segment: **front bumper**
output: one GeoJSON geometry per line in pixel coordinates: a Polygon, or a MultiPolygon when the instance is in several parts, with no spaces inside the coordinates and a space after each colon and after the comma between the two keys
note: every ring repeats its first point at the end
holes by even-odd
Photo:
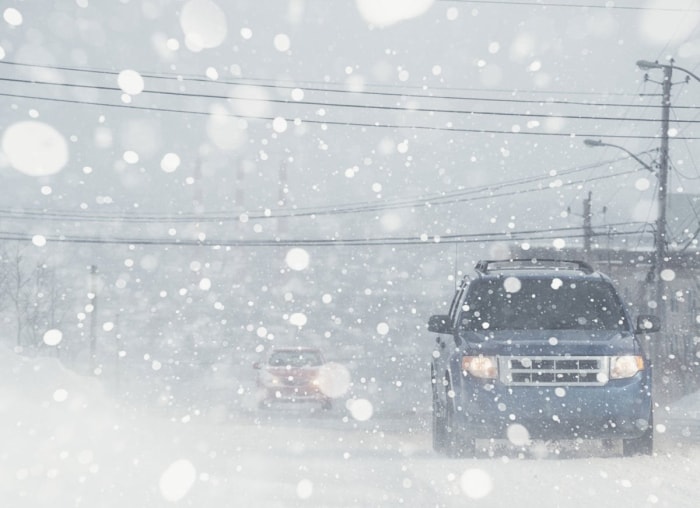
{"type": "Polygon", "coordinates": [[[267,401],[297,402],[310,401],[320,401],[324,402],[329,400],[317,387],[313,386],[309,387],[305,386],[290,386],[278,385],[276,386],[266,386],[262,387],[263,399],[267,401]]]}
{"type": "Polygon", "coordinates": [[[489,383],[467,376],[462,379],[461,386],[455,388],[454,400],[448,402],[454,405],[455,421],[460,431],[473,438],[507,438],[510,429],[517,425],[524,427],[532,439],[565,439],[580,438],[591,439],[640,437],[652,422],[651,386],[645,374],[639,374],[630,379],[609,381],[605,386],[508,386],[498,382],[489,383]]]}

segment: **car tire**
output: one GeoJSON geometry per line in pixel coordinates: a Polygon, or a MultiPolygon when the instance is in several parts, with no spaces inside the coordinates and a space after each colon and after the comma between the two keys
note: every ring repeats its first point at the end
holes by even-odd
{"type": "Polygon", "coordinates": [[[435,452],[442,453],[446,450],[446,420],[443,406],[436,393],[433,390],[432,421],[432,445],[435,452]]]}
{"type": "Polygon", "coordinates": [[[650,415],[647,427],[642,436],[635,438],[622,440],[622,450],[623,456],[628,457],[640,455],[653,455],[653,449],[654,432],[653,423],[653,415],[650,415]]]}
{"type": "Polygon", "coordinates": [[[456,417],[456,409],[452,403],[448,400],[446,409],[445,442],[445,451],[448,457],[455,458],[459,458],[474,457],[476,449],[474,438],[468,435],[468,432],[459,423],[456,417]]]}

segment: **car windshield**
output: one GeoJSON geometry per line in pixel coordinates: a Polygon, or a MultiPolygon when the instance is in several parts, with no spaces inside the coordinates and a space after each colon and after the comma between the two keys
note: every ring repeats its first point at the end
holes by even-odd
{"type": "Polygon", "coordinates": [[[610,284],[604,281],[565,280],[558,278],[523,278],[507,277],[482,281],[474,281],[471,286],[469,296],[461,314],[460,324],[465,329],[474,331],[495,330],[612,330],[621,331],[627,329],[625,314],[622,305],[610,284]]]}
{"type": "Polygon", "coordinates": [[[309,351],[277,351],[272,354],[268,362],[270,366],[279,367],[284,367],[288,366],[295,367],[299,367],[318,366],[322,364],[319,352],[309,351]]]}

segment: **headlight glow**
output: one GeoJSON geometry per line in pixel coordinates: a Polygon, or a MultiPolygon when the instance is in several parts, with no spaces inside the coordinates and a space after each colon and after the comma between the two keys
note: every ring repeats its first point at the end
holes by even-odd
{"type": "Polygon", "coordinates": [[[268,372],[262,372],[260,376],[260,380],[263,385],[269,387],[279,385],[280,383],[279,379],[275,376],[271,374],[268,372]]]}
{"type": "Polygon", "coordinates": [[[464,356],[462,359],[462,371],[478,378],[491,379],[497,378],[498,372],[497,362],[495,357],[485,356],[464,356]]]}
{"type": "Polygon", "coordinates": [[[644,369],[644,360],[642,356],[636,355],[629,355],[625,356],[613,356],[610,360],[610,379],[623,379],[632,377],[644,369]]]}

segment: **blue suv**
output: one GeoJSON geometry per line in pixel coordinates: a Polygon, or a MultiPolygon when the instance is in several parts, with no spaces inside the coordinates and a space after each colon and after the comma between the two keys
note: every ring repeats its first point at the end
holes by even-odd
{"type": "Polygon", "coordinates": [[[610,279],[582,261],[515,259],[480,261],[472,274],[465,276],[456,290],[448,314],[431,316],[428,330],[438,334],[431,369],[433,405],[432,431],[434,449],[453,457],[474,456],[477,439],[504,439],[523,444],[533,439],[621,439],[624,456],[653,453],[652,371],[646,342],[639,337],[661,329],[655,316],[641,315],[633,324],[622,301],[610,279]]]}

